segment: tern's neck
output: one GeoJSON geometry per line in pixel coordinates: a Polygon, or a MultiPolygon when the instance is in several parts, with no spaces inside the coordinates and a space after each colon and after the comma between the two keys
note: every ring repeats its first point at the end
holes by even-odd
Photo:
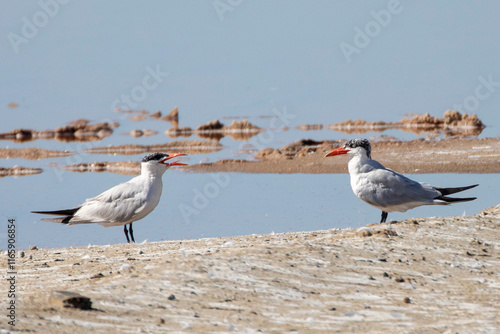
{"type": "Polygon", "coordinates": [[[156,165],[146,164],[143,163],[141,166],[141,176],[145,177],[146,178],[154,180],[155,179],[160,179],[161,181],[162,176],[166,170],[166,168],[160,165],[156,165]]]}
{"type": "Polygon", "coordinates": [[[356,174],[360,172],[361,172],[362,168],[368,164],[371,160],[367,155],[363,154],[357,154],[355,155],[350,155],[349,158],[348,169],[350,174],[356,174]]]}

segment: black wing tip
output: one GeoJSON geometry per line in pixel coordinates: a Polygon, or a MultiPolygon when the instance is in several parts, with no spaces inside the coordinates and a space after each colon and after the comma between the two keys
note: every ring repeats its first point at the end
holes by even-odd
{"type": "Polygon", "coordinates": [[[31,211],[31,213],[41,214],[56,215],[62,215],[64,216],[71,215],[71,216],[75,214],[81,207],[77,207],[79,208],[68,209],[51,211],[31,211]]]}
{"type": "Polygon", "coordinates": [[[448,188],[436,187],[433,188],[440,192],[442,196],[450,195],[456,193],[471,189],[476,187],[480,185],[478,184],[474,184],[476,185],[472,185],[463,187],[452,187],[448,188]]]}
{"type": "Polygon", "coordinates": [[[477,199],[477,197],[471,197],[469,198],[463,198],[457,199],[460,201],[472,201],[477,199]]]}
{"type": "Polygon", "coordinates": [[[457,198],[442,196],[439,197],[435,199],[437,199],[442,200],[448,203],[459,202],[465,202],[472,201],[477,199],[477,197],[463,198],[457,198]]]}
{"type": "Polygon", "coordinates": [[[59,223],[65,224],[69,224],[74,215],[81,207],[76,208],[63,210],[49,211],[31,211],[31,213],[42,214],[55,215],[63,216],[65,217],[55,218],[51,218],[41,219],[44,221],[59,223]]]}

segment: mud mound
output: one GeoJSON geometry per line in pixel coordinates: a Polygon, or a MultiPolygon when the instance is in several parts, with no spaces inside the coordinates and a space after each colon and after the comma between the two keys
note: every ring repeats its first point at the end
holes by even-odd
{"type": "Polygon", "coordinates": [[[170,121],[178,120],[179,114],[178,107],[176,107],[172,109],[169,114],[165,115],[162,115],[161,111],[158,111],[150,115],[149,117],[155,119],[166,121],[170,121]]]}
{"type": "MultiPolygon", "coordinates": [[[[411,118],[405,118],[397,122],[386,122],[380,121],[372,122],[368,122],[364,120],[348,120],[338,123],[324,126],[325,128],[350,134],[354,133],[358,134],[365,133],[369,131],[375,131],[382,132],[388,129],[400,129],[406,132],[412,132],[418,135],[423,133],[427,133],[432,137],[436,137],[444,133],[445,137],[463,137],[478,136],[486,126],[475,115],[461,114],[455,110],[447,110],[442,118],[432,116],[428,113],[421,115],[415,115],[411,118]]],[[[307,126],[304,125],[298,128],[302,129],[307,126]]]]}
{"type": "Polygon", "coordinates": [[[246,120],[247,119],[240,121],[233,120],[232,123],[228,126],[224,126],[224,131],[228,132],[232,131],[253,132],[260,132],[261,130],[262,129],[246,120]]]}
{"type": "Polygon", "coordinates": [[[69,142],[76,141],[83,142],[100,140],[111,135],[113,133],[113,129],[120,125],[117,123],[113,123],[103,122],[92,124],[87,120],[83,119],[78,119],[78,120],[70,122],[65,126],[59,127],[53,130],[48,130],[38,131],[30,129],[15,129],[9,132],[4,133],[0,133],[0,139],[9,140],[16,142],[22,142],[31,141],[39,139],[53,139],[64,142],[69,142]]]}
{"type": "Polygon", "coordinates": [[[164,116],[160,110],[153,113],[143,109],[141,110],[135,110],[116,108],[115,111],[127,114],[135,114],[130,116],[130,120],[138,122],[143,121],[149,118],[150,119],[165,121],[170,122],[173,128],[177,128],[178,126],[179,112],[178,107],[174,107],[169,113],[164,116]]]}
{"type": "Polygon", "coordinates": [[[106,161],[104,162],[82,163],[61,167],[62,169],[73,172],[109,172],[121,174],[126,175],[136,175],[140,174],[140,162],[135,161],[131,161],[109,162],[106,161]]]}
{"type": "Polygon", "coordinates": [[[16,167],[6,168],[0,167],[0,177],[11,176],[16,176],[14,177],[30,175],[39,174],[43,172],[43,169],[37,168],[33,168],[18,166],[14,166],[16,167]]]}
{"type": "Polygon", "coordinates": [[[142,114],[137,114],[139,115],[132,115],[130,118],[131,121],[138,122],[146,120],[147,118],[146,116],[142,114]]]}
{"type": "Polygon", "coordinates": [[[92,148],[85,150],[86,153],[95,154],[109,154],[132,155],[153,152],[177,152],[191,154],[209,153],[221,150],[223,146],[217,142],[211,141],[205,141],[188,140],[184,141],[174,141],[169,143],[149,145],[134,145],[130,144],[101,147],[92,148]]]}
{"type": "Polygon", "coordinates": [[[217,119],[218,120],[215,120],[206,124],[200,125],[197,127],[195,131],[198,132],[205,132],[220,131],[224,128],[224,124],[222,123],[217,119]]]}
{"type": "Polygon", "coordinates": [[[219,138],[220,139],[227,135],[236,140],[247,140],[264,130],[246,120],[247,119],[240,121],[233,120],[231,124],[227,126],[223,124],[218,120],[213,121],[208,123],[204,125],[200,125],[195,131],[199,137],[215,139],[219,138]]]}
{"type": "Polygon", "coordinates": [[[177,129],[179,125],[179,112],[178,107],[176,107],[171,110],[169,114],[165,115],[162,115],[161,111],[157,111],[149,116],[152,120],[153,119],[170,122],[172,127],[175,129],[177,129]]]}
{"type": "Polygon", "coordinates": [[[75,154],[74,152],[49,150],[38,148],[24,148],[18,149],[0,148],[0,158],[20,158],[30,160],[36,160],[49,158],[70,156],[75,154]]]}
{"type": "Polygon", "coordinates": [[[172,138],[183,137],[189,137],[193,134],[193,130],[189,127],[183,127],[181,128],[171,128],[165,131],[165,134],[170,137],[172,138]]]}
{"type": "Polygon", "coordinates": [[[346,121],[334,124],[329,125],[325,125],[325,128],[350,134],[354,133],[359,134],[365,133],[369,131],[375,131],[382,132],[388,129],[398,128],[398,123],[377,121],[375,122],[369,122],[365,120],[346,120],[346,121]]]}
{"type": "Polygon", "coordinates": [[[296,126],[295,129],[305,131],[316,131],[324,129],[322,124],[301,124],[303,125],[296,126]]]}
{"type": "Polygon", "coordinates": [[[280,149],[266,148],[259,151],[256,156],[257,159],[277,159],[286,158],[291,159],[294,157],[302,157],[317,151],[323,152],[333,148],[334,147],[342,145],[346,140],[329,140],[317,141],[310,139],[303,139],[287,145],[280,149]]]}
{"type": "Polygon", "coordinates": [[[449,110],[445,112],[443,119],[432,116],[428,113],[424,115],[413,115],[413,119],[405,118],[395,124],[400,124],[403,126],[413,126],[427,128],[451,128],[455,127],[474,128],[482,129],[486,127],[484,125],[477,117],[477,115],[460,114],[457,110],[449,110]]]}
{"type": "Polygon", "coordinates": [[[155,135],[158,133],[157,131],[145,129],[143,130],[138,129],[134,129],[127,133],[123,133],[125,134],[135,138],[145,136],[145,137],[155,135]]]}
{"type": "Polygon", "coordinates": [[[262,129],[246,120],[239,121],[233,120],[230,125],[225,125],[217,119],[216,120],[200,125],[194,130],[188,127],[180,128],[171,128],[166,131],[166,135],[170,137],[180,137],[178,136],[188,137],[195,133],[200,138],[218,141],[226,136],[229,136],[235,140],[247,140],[262,131],[262,129]]]}

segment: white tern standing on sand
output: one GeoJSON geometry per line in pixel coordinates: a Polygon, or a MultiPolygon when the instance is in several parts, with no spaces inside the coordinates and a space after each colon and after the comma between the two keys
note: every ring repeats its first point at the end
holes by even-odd
{"type": "Polygon", "coordinates": [[[464,187],[450,188],[434,187],[428,184],[414,181],[404,176],[385,167],[381,164],[371,158],[371,145],[367,139],[356,139],[348,141],[343,147],[335,149],[324,156],[327,157],[345,154],[349,156],[348,170],[349,170],[351,186],[354,193],[358,198],[375,207],[382,210],[381,223],[386,221],[389,212],[397,211],[403,212],[416,207],[424,205],[447,205],[453,202],[464,202],[476,199],[475,197],[467,198],[457,198],[447,197],[447,195],[463,191],[477,186],[478,184],[464,187]]]}
{"type": "Polygon", "coordinates": [[[97,223],[106,227],[124,225],[124,232],[126,236],[127,242],[130,242],[127,229],[128,223],[131,240],[135,243],[132,227],[132,223],[145,217],[152,212],[159,202],[162,192],[162,176],[169,167],[186,164],[178,162],[166,162],[175,157],[186,155],[181,153],[166,154],[162,153],[153,153],[144,157],[141,163],[141,174],[126,182],[120,184],[110,189],[95,197],[87,199],[84,203],[75,208],[71,209],[52,211],[32,211],[33,213],[57,215],[65,217],[58,218],[42,219],[46,221],[60,223],[70,225],[92,223],[97,223]]]}

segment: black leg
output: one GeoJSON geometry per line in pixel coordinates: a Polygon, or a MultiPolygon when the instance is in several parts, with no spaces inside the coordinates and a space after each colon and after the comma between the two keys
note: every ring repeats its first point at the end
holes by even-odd
{"type": "Polygon", "coordinates": [[[387,216],[388,216],[388,212],[382,211],[381,219],[380,223],[382,223],[386,222],[387,216]]]}
{"type": "Polygon", "coordinates": [[[135,242],[132,228],[132,223],[130,223],[129,226],[129,230],[132,242],[136,243],[135,242]]]}
{"type": "Polygon", "coordinates": [[[127,242],[130,243],[129,237],[128,235],[128,231],[125,223],[124,228],[124,232],[126,236],[127,242]]]}

